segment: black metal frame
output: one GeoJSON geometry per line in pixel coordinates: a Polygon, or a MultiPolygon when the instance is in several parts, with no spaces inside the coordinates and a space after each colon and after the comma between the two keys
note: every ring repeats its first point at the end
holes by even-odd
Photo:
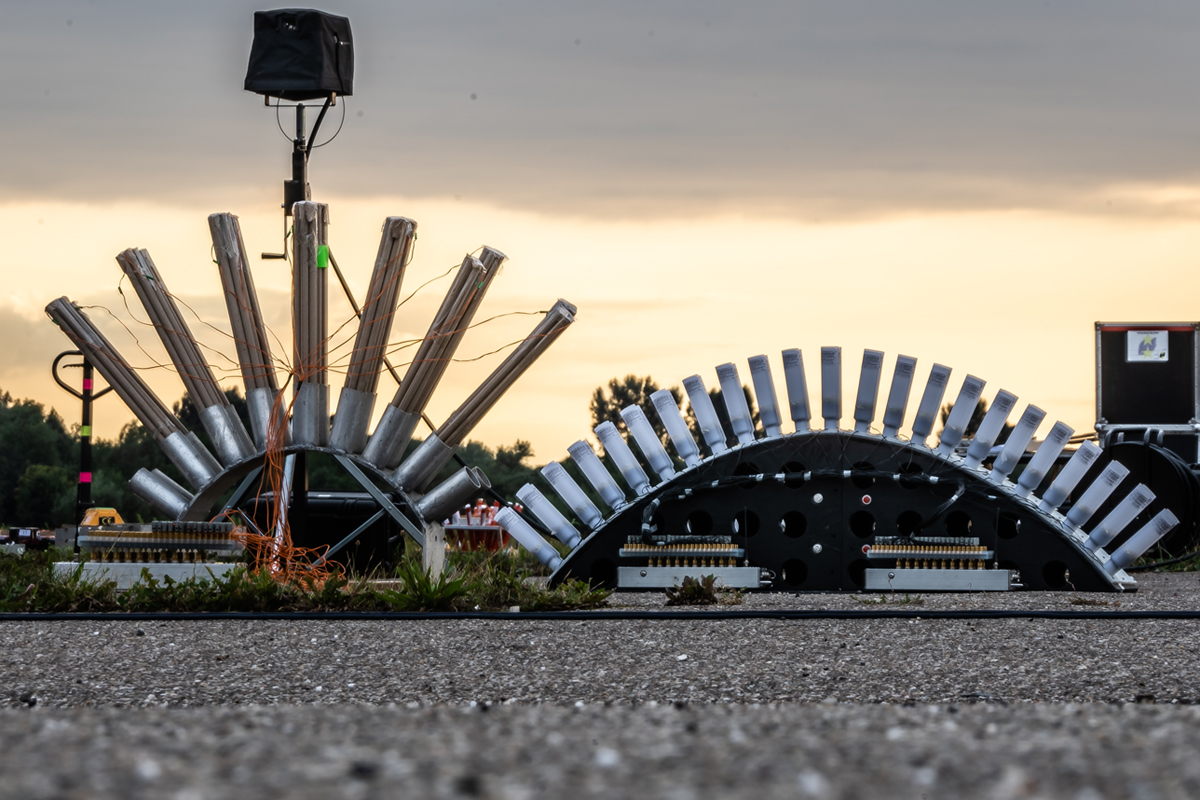
{"type": "Polygon", "coordinates": [[[615,589],[618,566],[645,566],[645,560],[620,556],[619,551],[629,540],[641,541],[645,511],[656,498],[661,502],[649,521],[660,535],[728,535],[732,544],[745,549],[747,563],[776,573],[774,588],[789,591],[857,591],[865,586],[865,570],[870,564],[862,550],[879,536],[899,536],[918,532],[920,537],[972,537],[994,552],[998,568],[1018,570],[1023,586],[1037,590],[1113,591],[1117,588],[1094,560],[1084,555],[1035,503],[1015,497],[983,477],[921,447],[877,436],[843,432],[816,432],[786,436],[739,447],[680,474],[624,507],[571,553],[551,578],[552,586],[574,577],[615,589]],[[949,506],[945,505],[963,487],[962,495],[949,506]]]}

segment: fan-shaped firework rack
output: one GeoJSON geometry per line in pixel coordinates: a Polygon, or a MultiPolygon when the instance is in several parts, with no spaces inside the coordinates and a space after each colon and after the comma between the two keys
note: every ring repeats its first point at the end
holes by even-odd
{"type": "Polygon", "coordinates": [[[574,577],[621,589],[675,586],[685,577],[717,576],[730,586],[800,590],[985,590],[1074,588],[1083,591],[1132,591],[1137,583],[1123,570],[1178,522],[1170,510],[1161,509],[1119,548],[1103,549],[1137,517],[1153,513],[1154,495],[1146,486],[1120,487],[1128,469],[1112,461],[1085,488],[1080,484],[1101,450],[1087,441],[1065,459],[1072,428],[1054,423],[1028,464],[1022,458],[1046,414],[1027,405],[1003,446],[994,447],[1018,398],[1001,389],[972,439],[963,437],[986,383],[968,374],[935,446],[927,446],[949,383],[951,369],[934,364],[919,403],[909,438],[900,438],[914,378],[916,359],[898,356],[879,431],[873,431],[885,355],[866,350],[853,409],[854,430],[839,430],[843,407],[841,348],[821,348],[820,430],[811,430],[808,388],[800,350],[782,353],[792,433],[787,433],[767,357],[748,359],[762,427],[757,431],[734,363],[717,366],[720,393],[736,443],[727,447],[727,435],[699,374],[683,382],[709,455],[703,456],[670,392],[663,390],[651,396],[677,458],[672,460],[641,407],[631,406],[620,412],[628,431],[658,481],[656,486],[618,429],[609,421],[594,429],[624,487],[584,440],[569,447],[570,457],[611,513],[606,516],[559,463],[551,462],[542,474],[589,531],[585,539],[533,485],[522,487],[519,497],[572,551],[562,559],[511,512],[501,522],[554,569],[552,583],[574,577]],[[1112,510],[1098,521],[1096,511],[1112,498],[1112,510]]]}
{"type": "Polygon", "coordinates": [[[388,513],[424,547],[427,523],[437,522],[489,483],[481,471],[466,466],[437,486],[435,478],[478,422],[574,319],[575,307],[560,299],[530,333],[442,425],[405,459],[406,449],[428,403],[506,256],[488,247],[462,261],[449,290],[378,425],[369,433],[380,372],[385,365],[402,280],[411,255],[416,223],[398,216],[387,219],[365,302],[359,312],[359,325],[332,427],[329,421],[329,337],[326,295],[331,254],[327,242],[328,214],[324,204],[303,201],[293,206],[293,353],[288,375],[294,391],[290,405],[281,389],[237,218],[231,214],[213,214],[208,220],[248,405],[251,431],[247,431],[226,397],[147,251],[128,249],[116,258],[133,286],[201,418],[216,455],[182,425],[81,310],[65,297],[51,302],[46,310],[155,438],[190,489],[157,470],[140,469],[130,483],[135,492],[160,512],[175,520],[208,520],[217,501],[234,488],[232,504],[244,496],[265,466],[275,467],[277,495],[287,495],[285,456],[315,451],[332,455],[377,501],[381,509],[367,524],[388,513]],[[380,483],[395,491],[380,491],[380,483]]]}

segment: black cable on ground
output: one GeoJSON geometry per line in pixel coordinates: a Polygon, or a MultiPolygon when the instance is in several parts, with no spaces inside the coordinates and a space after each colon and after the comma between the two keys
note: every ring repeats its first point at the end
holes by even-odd
{"type": "Polygon", "coordinates": [[[130,621],[300,621],[315,620],[342,621],[456,621],[671,621],[709,621],[754,619],[788,621],[817,620],[1007,620],[1017,619],[1085,621],[1164,620],[1200,620],[1200,610],[1087,611],[1081,610],[924,610],[827,609],[823,610],[674,610],[666,611],[622,610],[523,612],[206,612],[0,613],[0,622],[97,621],[109,622],[130,621]]]}

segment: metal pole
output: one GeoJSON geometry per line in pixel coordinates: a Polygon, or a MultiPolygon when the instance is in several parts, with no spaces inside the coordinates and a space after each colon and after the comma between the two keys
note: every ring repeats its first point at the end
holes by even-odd
{"type": "Polygon", "coordinates": [[[305,144],[306,117],[304,104],[298,104],[296,108],[296,136],[293,142],[292,165],[292,180],[285,181],[284,204],[285,218],[292,216],[292,207],[295,203],[310,199],[307,177],[307,167],[308,151],[305,144]]]}
{"type": "MultiPolygon", "coordinates": [[[[66,351],[58,355],[52,363],[52,376],[61,388],[82,401],[82,407],[80,433],[80,467],[77,497],[76,526],[81,523],[84,515],[91,504],[92,458],[91,448],[92,418],[91,410],[93,401],[112,391],[112,386],[108,387],[97,393],[94,390],[94,367],[85,356],[81,364],[68,364],[68,368],[83,368],[83,388],[82,392],[76,390],[60,378],[58,371],[59,364],[64,358],[75,355],[83,356],[82,351],[66,351]]],[[[79,553],[78,543],[74,552],[79,553]]]]}
{"type": "Polygon", "coordinates": [[[80,436],[80,471],[77,498],[77,525],[82,522],[84,515],[91,504],[92,460],[92,447],[91,440],[94,367],[85,357],[83,363],[83,382],[80,436]]]}
{"type": "Polygon", "coordinates": [[[307,451],[299,451],[292,456],[294,465],[291,477],[288,501],[283,512],[288,515],[293,543],[300,542],[302,546],[308,546],[308,539],[309,529],[307,517],[308,505],[308,486],[307,451]]]}

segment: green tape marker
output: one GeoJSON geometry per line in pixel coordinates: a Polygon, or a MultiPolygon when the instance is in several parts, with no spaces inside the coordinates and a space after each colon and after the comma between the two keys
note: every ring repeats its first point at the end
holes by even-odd
{"type": "Polygon", "coordinates": [[[321,245],[318,247],[317,258],[317,265],[318,269],[325,269],[328,267],[330,256],[330,252],[327,245],[321,245]]]}
{"type": "Polygon", "coordinates": [[[85,437],[91,436],[92,430],[92,426],[81,426],[79,432],[80,436],[85,437]]]}

